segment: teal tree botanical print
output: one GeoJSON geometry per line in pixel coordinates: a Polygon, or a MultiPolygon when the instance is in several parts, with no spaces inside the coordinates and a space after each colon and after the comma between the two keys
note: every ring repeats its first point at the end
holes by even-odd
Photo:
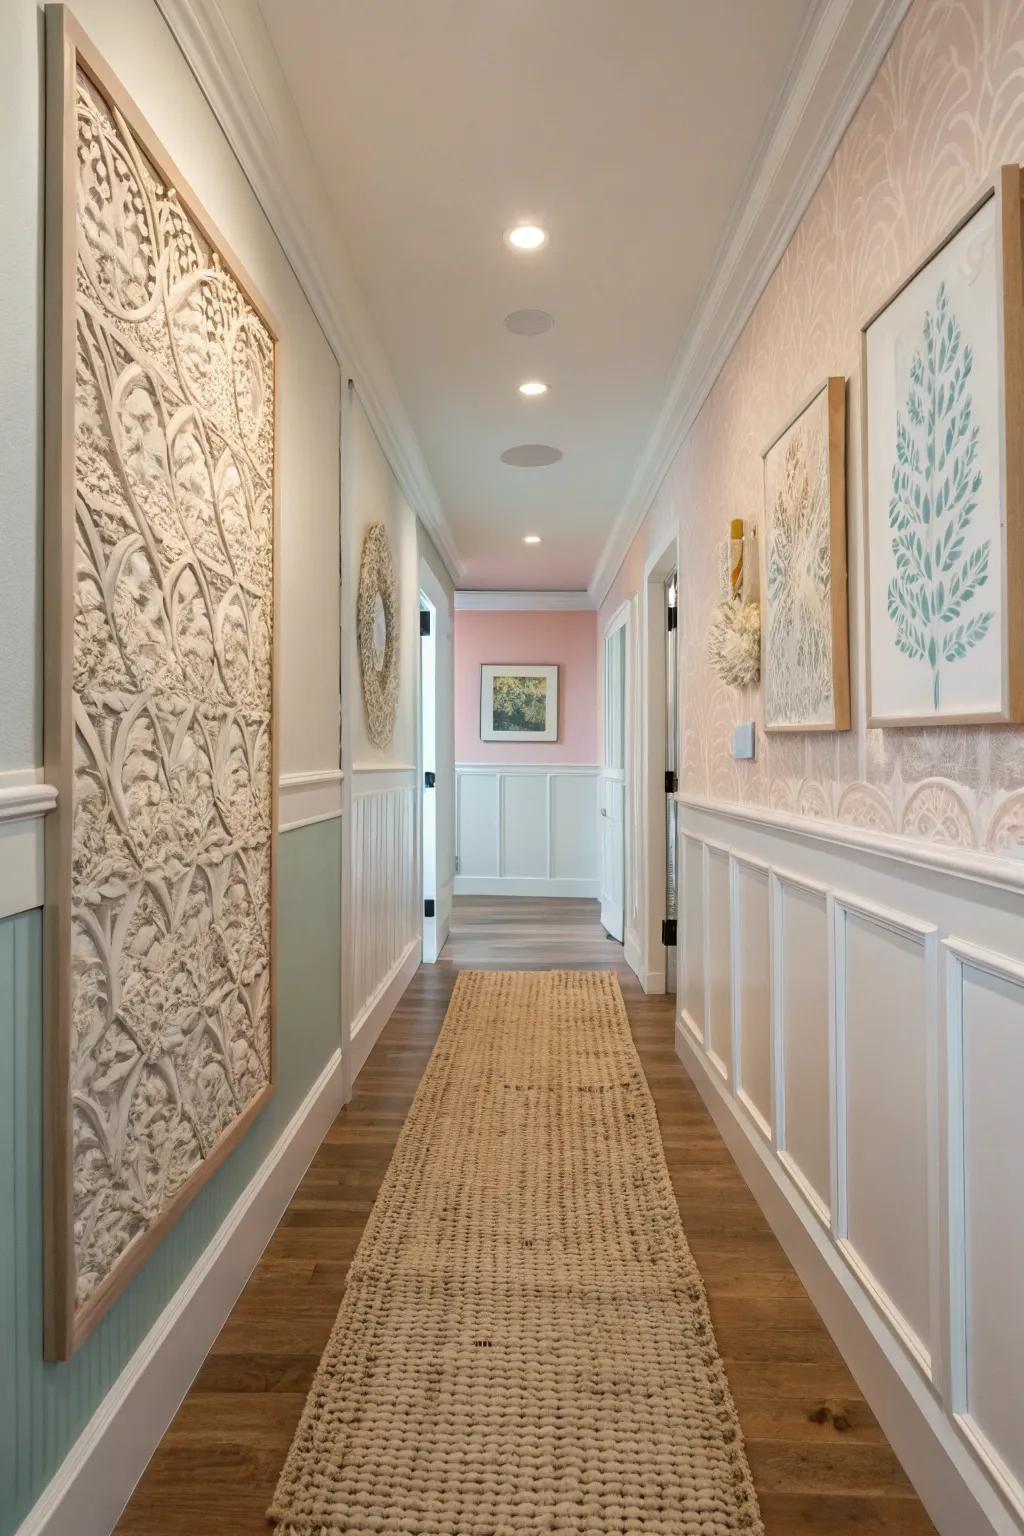
{"type": "Polygon", "coordinates": [[[979,431],[972,421],[973,409],[969,385],[973,363],[972,347],[964,341],[943,282],[938,290],[935,307],[925,313],[921,345],[911,363],[905,415],[898,413],[889,518],[896,571],[888,586],[887,605],[900,653],[930,668],[934,711],[940,710],[943,669],[965,657],[988,633],[994,618],[993,611],[968,611],[989,578],[990,540],[970,546],[970,532],[983,479],[977,463],[979,431]]]}

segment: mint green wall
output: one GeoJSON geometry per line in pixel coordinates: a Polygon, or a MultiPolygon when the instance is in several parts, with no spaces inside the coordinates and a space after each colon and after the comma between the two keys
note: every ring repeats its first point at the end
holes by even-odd
{"type": "Polygon", "coordinates": [[[330,820],[286,833],[280,838],[278,1088],[269,1105],[235,1153],[202,1190],[93,1335],[69,1363],[51,1366],[42,1361],[42,1122],[41,911],[31,911],[0,921],[0,1536],[11,1536],[161,1311],[188,1274],[339,1042],[341,820],[330,820]]]}

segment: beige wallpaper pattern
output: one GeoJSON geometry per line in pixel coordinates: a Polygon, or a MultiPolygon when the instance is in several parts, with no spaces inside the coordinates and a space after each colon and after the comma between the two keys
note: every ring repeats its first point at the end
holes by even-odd
{"type": "MultiPolygon", "coordinates": [[[[865,729],[859,382],[859,327],[974,191],[1000,164],[1024,159],[1024,0],[916,0],[797,231],[659,493],[682,528],[681,610],[684,792],[709,798],[771,806],[785,811],[1024,857],[1024,730],[1017,728],[865,729]],[[730,732],[737,721],[761,717],[760,692],[728,690],[712,675],[705,658],[707,623],[717,592],[715,549],[732,516],[761,519],[761,451],[793,411],[830,372],[849,376],[849,499],[853,729],[841,735],[761,737],[755,764],[732,761],[730,732]]],[[[665,505],[655,506],[651,519],[664,522],[665,505]]]]}

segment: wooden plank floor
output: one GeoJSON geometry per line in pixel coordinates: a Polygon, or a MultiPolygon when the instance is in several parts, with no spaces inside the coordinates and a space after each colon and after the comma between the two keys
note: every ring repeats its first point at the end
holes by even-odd
{"type": "Polygon", "coordinates": [[[339,1115],[117,1527],[122,1536],[266,1536],[265,1511],[341,1298],[344,1277],[441,1024],[458,969],[615,968],[619,973],[634,1035],[656,1104],[670,1170],[688,1240],[705,1279],[718,1340],[744,1430],[768,1536],[920,1536],[934,1529],[831,1340],[745,1184],[674,1051],[672,999],[646,998],[599,924],[596,902],[459,899],[449,942],[437,966],[421,967],[369,1058],[350,1105],[339,1115]]]}

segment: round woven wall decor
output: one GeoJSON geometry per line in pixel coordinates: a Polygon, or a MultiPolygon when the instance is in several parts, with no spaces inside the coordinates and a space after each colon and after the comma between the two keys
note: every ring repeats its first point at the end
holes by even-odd
{"type": "Polygon", "coordinates": [[[364,707],[370,741],[379,748],[387,747],[393,735],[397,706],[399,653],[399,636],[394,571],[387,531],[383,523],[377,522],[368,527],[362,546],[357,604],[357,627],[364,707]]]}

